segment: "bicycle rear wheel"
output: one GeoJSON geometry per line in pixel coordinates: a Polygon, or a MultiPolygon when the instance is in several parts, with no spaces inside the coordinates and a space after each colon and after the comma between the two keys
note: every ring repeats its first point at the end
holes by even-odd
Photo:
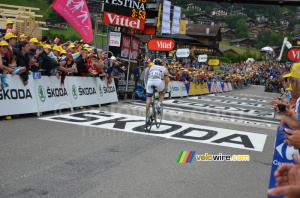
{"type": "Polygon", "coordinates": [[[146,126],[145,124],[146,128],[146,131],[150,132],[151,129],[153,124],[153,113],[154,115],[153,108],[153,102],[151,102],[146,113],[146,126]]]}

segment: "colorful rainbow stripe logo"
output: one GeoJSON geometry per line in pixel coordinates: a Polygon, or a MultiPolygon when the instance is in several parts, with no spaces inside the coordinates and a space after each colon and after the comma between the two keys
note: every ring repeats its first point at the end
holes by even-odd
{"type": "MultiPolygon", "coordinates": [[[[186,155],[188,151],[181,151],[178,158],[176,163],[183,163],[185,156],[186,155]]],[[[185,163],[191,163],[195,154],[195,151],[189,151],[189,153],[186,159],[185,163]]]]}

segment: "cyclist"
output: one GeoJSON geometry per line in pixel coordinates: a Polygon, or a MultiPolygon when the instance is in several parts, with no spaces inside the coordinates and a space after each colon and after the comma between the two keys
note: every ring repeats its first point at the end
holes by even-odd
{"type": "Polygon", "coordinates": [[[168,72],[166,68],[167,67],[162,66],[162,62],[160,59],[156,59],[155,61],[154,59],[154,64],[150,69],[146,87],[146,94],[147,98],[146,103],[146,113],[148,110],[148,108],[151,102],[153,94],[153,86],[156,87],[157,90],[160,94],[159,102],[158,103],[157,107],[156,107],[159,114],[161,114],[161,110],[160,106],[164,98],[166,91],[167,86],[168,88],[168,72]],[[165,82],[162,81],[164,80],[165,82]]]}

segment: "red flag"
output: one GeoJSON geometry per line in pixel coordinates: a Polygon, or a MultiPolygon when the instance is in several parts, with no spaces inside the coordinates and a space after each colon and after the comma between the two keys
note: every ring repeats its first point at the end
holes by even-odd
{"type": "Polygon", "coordinates": [[[57,12],[81,35],[83,39],[86,43],[90,43],[93,39],[93,34],[92,25],[90,17],[88,8],[85,0],[56,0],[52,6],[53,9],[57,12]]]}

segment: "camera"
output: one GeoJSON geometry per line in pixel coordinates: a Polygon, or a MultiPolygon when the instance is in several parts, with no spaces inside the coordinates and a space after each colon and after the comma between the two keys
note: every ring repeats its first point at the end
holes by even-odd
{"type": "Polygon", "coordinates": [[[280,112],[286,112],[286,106],[282,104],[278,104],[277,106],[280,112]]]}

